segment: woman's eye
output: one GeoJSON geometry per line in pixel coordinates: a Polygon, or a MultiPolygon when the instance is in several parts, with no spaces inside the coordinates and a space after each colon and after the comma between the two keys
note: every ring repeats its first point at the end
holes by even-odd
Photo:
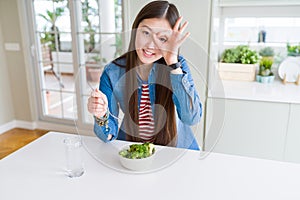
{"type": "Polygon", "coordinates": [[[142,32],[145,36],[149,36],[151,34],[147,31],[142,31],[142,32]]]}
{"type": "Polygon", "coordinates": [[[160,41],[164,43],[168,40],[165,38],[159,38],[160,41]]]}

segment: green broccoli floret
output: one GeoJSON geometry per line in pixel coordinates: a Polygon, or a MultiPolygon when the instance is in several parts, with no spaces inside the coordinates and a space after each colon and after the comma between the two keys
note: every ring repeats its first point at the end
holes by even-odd
{"type": "Polygon", "coordinates": [[[128,151],[127,150],[123,150],[118,153],[123,157],[127,157],[128,155],[128,151]]]}
{"type": "Polygon", "coordinates": [[[134,159],[139,159],[148,157],[152,155],[155,151],[154,145],[152,143],[146,142],[148,143],[138,144],[134,144],[130,145],[128,150],[123,150],[119,152],[120,155],[127,158],[134,159]]]}

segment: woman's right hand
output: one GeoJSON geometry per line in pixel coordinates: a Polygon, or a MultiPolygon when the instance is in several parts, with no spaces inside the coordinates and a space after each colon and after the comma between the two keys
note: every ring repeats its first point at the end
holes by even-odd
{"type": "Polygon", "coordinates": [[[97,89],[92,92],[90,97],[88,99],[88,105],[87,103],[88,110],[90,113],[99,118],[104,116],[107,112],[108,107],[108,103],[106,95],[97,89]]]}

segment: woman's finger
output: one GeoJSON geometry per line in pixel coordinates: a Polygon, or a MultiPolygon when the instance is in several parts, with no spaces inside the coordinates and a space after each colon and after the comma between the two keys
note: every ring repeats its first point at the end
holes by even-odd
{"type": "Polygon", "coordinates": [[[98,88],[92,92],[91,96],[96,98],[98,102],[98,103],[103,104],[107,104],[108,100],[107,102],[107,98],[105,94],[100,91],[99,90],[98,88]]]}
{"type": "Polygon", "coordinates": [[[95,98],[94,102],[95,104],[99,104],[104,105],[105,104],[105,100],[101,97],[97,98],[95,98]]]}
{"type": "Polygon", "coordinates": [[[104,110],[108,107],[104,104],[93,104],[90,106],[94,109],[100,109],[104,110]]]}
{"type": "Polygon", "coordinates": [[[188,32],[180,39],[179,43],[181,44],[190,36],[190,32],[188,32]]]}
{"type": "Polygon", "coordinates": [[[163,50],[162,47],[162,45],[157,35],[155,34],[153,34],[152,39],[152,40],[159,51],[162,53],[161,51],[163,50]]]}
{"type": "Polygon", "coordinates": [[[99,90],[97,88],[95,91],[94,89],[91,93],[91,97],[101,97],[101,94],[99,90]]]}
{"type": "Polygon", "coordinates": [[[183,25],[182,25],[178,31],[179,33],[183,33],[186,28],[188,24],[188,23],[186,20],[183,25]]]}
{"type": "Polygon", "coordinates": [[[103,106],[99,107],[99,105],[92,105],[88,107],[88,111],[92,114],[96,116],[102,116],[106,113],[107,109],[104,107],[103,106]]]}
{"type": "Polygon", "coordinates": [[[103,100],[101,98],[89,97],[88,100],[88,105],[95,104],[105,104],[103,100]]]}
{"type": "Polygon", "coordinates": [[[179,26],[183,18],[181,15],[177,20],[175,24],[173,29],[174,31],[178,31],[179,30],[179,26]]]}
{"type": "Polygon", "coordinates": [[[108,103],[107,96],[105,94],[101,92],[102,94],[102,100],[104,101],[104,105],[108,105],[108,103]]]}
{"type": "Polygon", "coordinates": [[[160,46],[159,39],[157,34],[152,34],[152,40],[157,48],[158,47],[160,46]]]}

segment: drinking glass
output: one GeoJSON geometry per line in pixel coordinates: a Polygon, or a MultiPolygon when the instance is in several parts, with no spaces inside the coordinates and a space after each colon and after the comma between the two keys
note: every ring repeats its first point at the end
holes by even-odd
{"type": "Polygon", "coordinates": [[[64,139],[66,157],[66,174],[67,176],[72,178],[75,177],[79,177],[84,174],[84,168],[82,154],[82,150],[83,150],[82,146],[82,142],[80,137],[74,136],[76,137],[69,137],[64,139]]]}

